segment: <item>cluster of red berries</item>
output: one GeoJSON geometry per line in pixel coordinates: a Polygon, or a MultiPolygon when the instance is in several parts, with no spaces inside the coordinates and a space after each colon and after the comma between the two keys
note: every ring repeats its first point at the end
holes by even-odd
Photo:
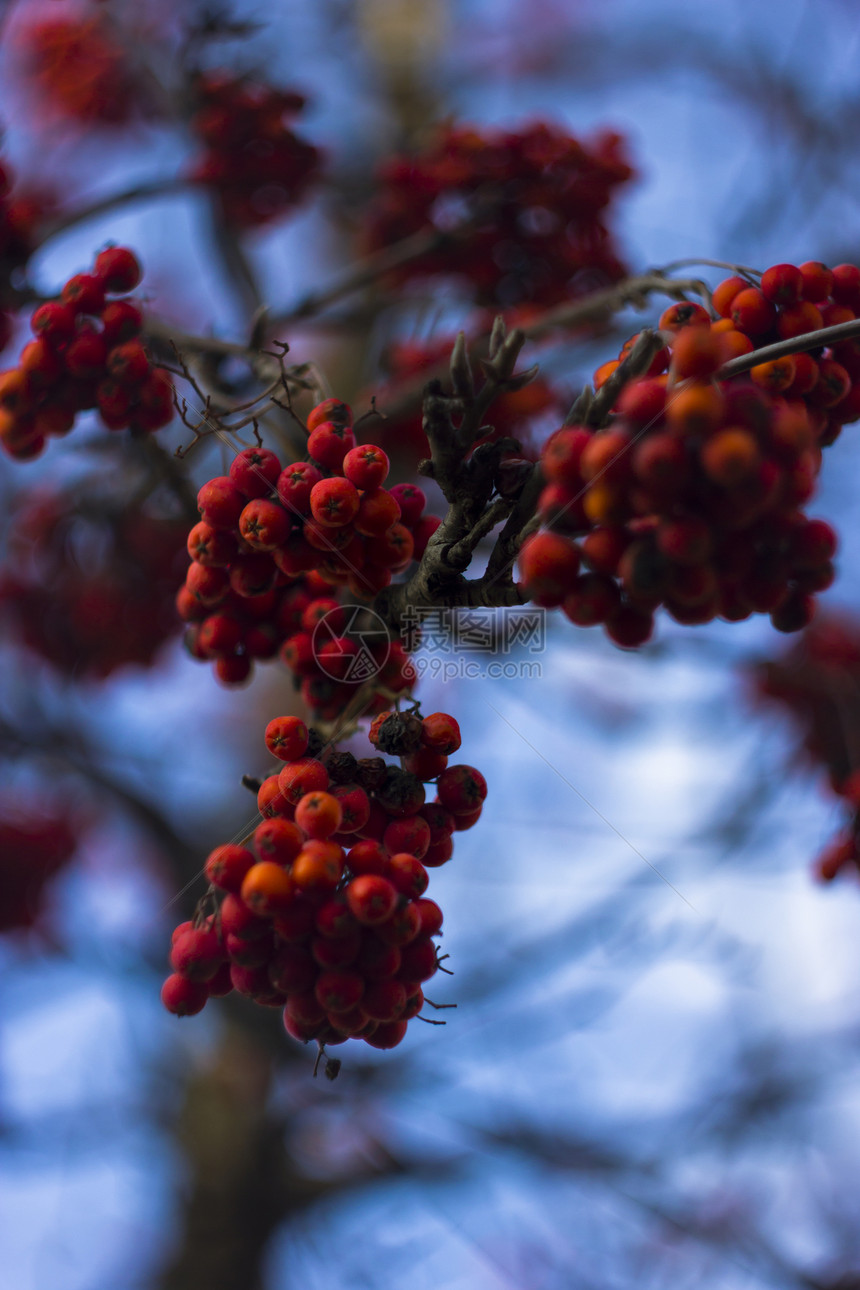
{"type": "Polygon", "coordinates": [[[73,275],[64,285],[60,299],[39,305],[30,319],[34,337],[21,352],[17,367],[0,373],[0,442],[8,454],[18,460],[28,460],[41,454],[49,436],[62,437],[72,429],[78,412],[97,409],[104,425],[111,430],[153,431],[168,424],[173,414],[173,387],[164,373],[153,367],[141,340],[142,312],[130,299],[107,299],[132,290],[141,281],[141,268],[131,249],[114,245],[97,254],[93,272],[73,275]]]}
{"type": "MultiPolygon", "coordinates": [[[[582,426],[565,427],[550,437],[541,456],[546,485],[538,507],[547,530],[528,540],[520,554],[520,569],[525,592],[540,605],[559,606],[576,625],[603,623],[614,642],[632,648],[650,638],[655,610],[662,605],[681,624],[705,623],[719,616],[734,622],[765,611],[779,630],[796,631],[808,624],[814,611],[813,594],[832,584],[836,536],[828,523],[808,518],[801,509],[813,495],[825,445],[832,443],[843,421],[856,418],[849,374],[828,352],[755,365],[750,374],[720,380],[721,364],[739,353],[752,352],[752,339],[735,324],[751,325],[742,296],[760,299],[785,331],[792,309],[815,324],[823,312],[807,301],[778,311],[765,294],[744,284],[733,318],[716,321],[698,304],[683,303],[667,308],[658,323],[667,340],[644,377],[627,385],[617,401],[611,426],[595,433],[582,426]]],[[[845,265],[832,272],[814,266],[839,295],[855,277],[860,294],[860,270],[845,265]]],[[[606,381],[620,358],[598,370],[596,384],[606,381]]],[[[717,308],[731,308],[721,287],[714,295],[717,308]]],[[[761,280],[770,290],[770,269],[761,280]]]]}
{"type": "Polygon", "coordinates": [[[141,90],[121,44],[110,31],[107,20],[98,16],[64,15],[44,18],[24,26],[16,37],[21,68],[36,92],[39,112],[45,120],[69,120],[84,124],[121,125],[130,119],[139,105],[141,90]]]}
{"type": "Polygon", "coordinates": [[[824,850],[815,863],[815,872],[822,881],[831,881],[844,869],[860,869],[860,769],[856,733],[860,726],[860,622],[831,614],[821,615],[781,657],[757,665],[753,674],[757,695],[779,703],[791,713],[801,731],[805,755],[826,770],[831,790],[843,801],[849,817],[837,837],[824,850]]]}
{"type": "Polygon", "coordinates": [[[227,221],[240,227],[256,227],[279,217],[301,200],[320,172],[321,152],[297,136],[285,122],[303,110],[305,99],[300,94],[246,81],[221,71],[200,76],[195,87],[197,108],[190,124],[207,149],[192,171],[192,179],[216,189],[227,221]]]}
{"type": "MultiPolygon", "coordinates": [[[[375,390],[377,402],[386,417],[375,430],[383,446],[404,469],[413,470],[420,459],[430,456],[429,444],[423,430],[418,380],[423,373],[449,360],[454,342],[453,336],[432,343],[400,342],[389,347],[382,359],[387,378],[386,385],[375,390]],[[407,395],[411,392],[414,409],[400,416],[394,411],[407,395]]],[[[540,438],[535,436],[534,421],[557,419],[563,411],[562,399],[545,378],[539,376],[519,390],[502,392],[494,400],[492,408],[493,431],[482,442],[511,436],[525,444],[525,451],[537,456],[540,438]]]]}
{"type": "Polygon", "coordinates": [[[451,715],[439,713],[426,717],[391,712],[373,721],[373,744],[403,758],[402,768],[380,757],[358,758],[326,744],[297,717],[274,718],[265,729],[267,750],[284,763],[280,772],[264,781],[257,797],[263,820],[255,829],[251,847],[229,843],[213,850],[204,871],[211,885],[193,920],[176,928],[162,1000],[169,1011],[181,1016],[200,1012],[209,996],[237,991],[264,1005],[283,1007],[286,1031],[300,1041],[317,1040],[322,1048],[356,1037],[381,1050],[397,1046],[424,1005],[423,985],[440,969],[434,937],[442,930],[442,910],[426,896],[429,867],[438,867],[451,858],[453,831],[472,827],[486,794],[486,782],[474,767],[446,765],[448,755],[460,748],[460,729],[451,715]],[[424,782],[436,780],[437,802],[426,805],[424,782]]]}
{"type": "Polygon", "coordinates": [[[429,150],[417,157],[398,157],[386,163],[380,175],[381,194],[368,231],[371,247],[384,247],[422,230],[456,235],[451,241],[406,265],[394,277],[401,282],[416,276],[457,275],[470,282],[478,302],[492,305],[553,304],[625,275],[603,217],[616,189],[634,174],[624,155],[622,139],[609,131],[587,144],[548,124],[540,123],[519,131],[480,131],[470,127],[446,128],[429,150]]]}
{"type": "Polygon", "coordinates": [[[25,495],[16,503],[9,526],[7,555],[0,573],[0,624],[13,637],[67,676],[104,678],[126,664],[149,665],[162,644],[176,633],[174,599],[176,580],[183,563],[185,533],[181,522],[144,503],[123,501],[86,489],[78,481],[73,492],[39,491],[25,495]]]}
{"type": "Polygon", "coordinates": [[[30,928],[37,922],[44,903],[46,885],[73,857],[78,845],[79,830],[67,811],[45,809],[45,803],[32,802],[25,814],[20,803],[2,802],[0,806],[0,933],[30,928]]]}
{"type": "Polygon", "coordinates": [[[339,400],[329,399],[313,408],[308,419],[308,458],[283,467],[276,454],[262,447],[243,450],[232,462],[229,475],[208,480],[197,495],[201,519],[188,536],[188,549],[192,562],[177,600],[180,616],[193,625],[188,644],[195,657],[214,659],[218,679],[227,684],[244,681],[250,674],[253,659],[280,656],[301,683],[305,700],[323,719],[337,714],[358,683],[375,675],[380,686],[398,693],[410,687],[414,675],[400,644],[362,632],[362,623],[338,604],[335,594],[339,586],[367,602],[421,555],[440,520],[424,514],[426,499],[421,489],[407,483],[384,489],[389,465],[387,455],[374,444],[356,445],[350,408],[339,400]]]}

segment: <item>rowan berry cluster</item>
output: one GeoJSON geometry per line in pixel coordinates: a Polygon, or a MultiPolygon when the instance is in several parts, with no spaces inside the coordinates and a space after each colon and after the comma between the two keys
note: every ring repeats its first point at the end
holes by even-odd
{"type": "Polygon", "coordinates": [[[388,472],[388,456],[375,444],[356,445],[349,407],[331,398],[316,406],[308,416],[308,458],[283,466],[276,454],[262,447],[245,449],[234,458],[229,474],[206,482],[197,496],[201,519],[188,536],[188,549],[192,561],[177,600],[180,616],[192,625],[187,642],[194,657],[215,659],[215,671],[222,683],[238,683],[249,677],[254,659],[279,656],[297,678],[308,705],[323,718],[336,715],[357,684],[378,672],[378,684],[397,693],[409,688],[414,675],[398,642],[363,637],[362,624],[337,603],[336,592],[341,586],[365,602],[419,558],[440,520],[424,514],[426,499],[421,489],[407,483],[383,488],[388,472]]]}
{"type": "Polygon", "coordinates": [[[398,281],[435,274],[456,275],[468,281],[478,302],[491,305],[554,304],[602,283],[619,279],[625,272],[603,218],[617,187],[630,179],[634,172],[624,156],[623,142],[619,135],[605,131],[589,145],[543,122],[518,132],[484,131],[466,127],[448,127],[422,156],[396,158],[386,163],[380,174],[381,193],[368,230],[371,247],[384,247],[423,230],[453,235],[439,247],[412,261],[393,277],[398,281]]]}
{"type": "Polygon", "coordinates": [[[274,718],[265,729],[266,747],[284,765],[262,783],[257,800],[263,818],[248,845],[226,844],[211,852],[204,868],[211,885],[194,918],[176,928],[162,1000],[169,1011],[181,1016],[200,1012],[209,996],[238,991],[261,1005],[283,1007],[286,1032],[301,1041],[317,1040],[322,1048],[356,1037],[381,1050],[397,1046],[424,1005],[423,985],[440,969],[435,940],[444,920],[439,905],[426,897],[428,869],[447,863],[453,852],[452,833],[474,825],[486,794],[486,782],[474,767],[447,765],[448,755],[460,747],[460,729],[451,715],[438,713],[422,719],[414,712],[379,715],[370,730],[373,745],[403,758],[400,768],[379,756],[360,759],[329,744],[295,716],[274,718]],[[436,780],[437,801],[426,804],[425,782],[436,780]]]}
{"type": "Polygon", "coordinates": [[[107,20],[98,16],[64,15],[44,18],[24,26],[17,36],[21,68],[36,91],[42,115],[89,124],[120,125],[129,120],[139,106],[140,88],[122,45],[110,31],[107,20]]]}
{"type": "MultiPolygon", "coordinates": [[[[454,336],[433,343],[399,342],[387,348],[383,362],[389,380],[376,392],[377,402],[387,415],[375,431],[383,447],[405,467],[413,470],[420,459],[430,456],[429,444],[423,429],[421,411],[416,411],[398,415],[397,406],[414,395],[417,380],[431,369],[447,366],[454,342],[454,336]]],[[[510,436],[525,444],[525,451],[536,458],[541,439],[535,435],[533,424],[538,419],[556,419],[563,411],[562,400],[556,390],[540,375],[519,390],[502,390],[494,400],[492,408],[492,432],[476,444],[510,436]]]]}
{"type": "Polygon", "coordinates": [[[819,617],[781,658],[761,663],[753,673],[757,694],[788,709],[802,733],[803,750],[812,762],[826,769],[831,790],[844,803],[848,818],[836,838],[822,851],[815,864],[816,875],[823,881],[832,881],[840,872],[853,866],[860,869],[860,761],[853,733],[860,722],[860,623],[830,614],[819,617]]]}
{"type": "Polygon", "coordinates": [[[112,430],[152,431],[167,425],[173,414],[173,387],[163,372],[153,367],[141,340],[142,313],[130,299],[110,299],[132,290],[142,278],[139,263],[129,248],[112,245],[97,255],[92,273],[74,274],[64,285],[60,299],[41,304],[30,317],[34,338],[22,349],[17,367],[0,373],[0,442],[9,455],[20,461],[38,457],[50,436],[60,437],[72,431],[78,412],[97,409],[104,425],[112,430]]]}
{"type": "Polygon", "coordinates": [[[24,814],[19,803],[14,810],[10,802],[1,802],[0,807],[0,933],[32,927],[37,921],[44,905],[46,885],[73,857],[78,845],[78,829],[68,812],[46,810],[44,803],[31,803],[33,809],[24,814]]]}
{"type": "Polygon", "coordinates": [[[149,665],[160,646],[175,633],[174,596],[176,579],[181,568],[185,536],[182,524],[144,503],[125,501],[84,490],[78,482],[71,493],[40,490],[26,495],[16,505],[9,525],[7,557],[0,572],[0,624],[15,638],[67,676],[104,678],[125,664],[149,665]]]}
{"type": "MultiPolygon", "coordinates": [[[[719,379],[724,362],[774,338],[767,326],[791,338],[824,322],[842,321],[848,306],[823,300],[827,291],[847,300],[855,276],[860,307],[860,270],[845,265],[831,272],[818,265],[793,270],[800,284],[819,301],[776,305],[768,297],[792,266],[775,266],[762,276],[762,291],[739,278],[715,289],[714,305],[732,316],[713,320],[702,306],[685,302],[668,308],[658,323],[666,341],[643,378],[628,384],[617,401],[610,426],[596,432],[579,425],[557,430],[541,454],[546,484],[538,508],[547,530],[526,541],[519,556],[524,591],[540,605],[559,606],[576,625],[603,623],[610,638],[621,646],[636,647],[652,635],[654,610],[663,605],[677,622],[740,621],[755,612],[769,613],[774,626],[783,631],[801,630],[812,618],[815,594],[832,584],[836,536],[826,522],[808,518],[801,509],[814,493],[824,448],[834,441],[843,422],[860,416],[848,370],[832,355],[837,353],[851,365],[850,342],[814,355],[804,353],[755,366],[749,375],[719,379]],[[753,303],[763,316],[753,322],[753,303]]],[[[602,386],[636,340],[633,336],[618,359],[597,370],[594,384],[602,386]]]]}
{"type": "Polygon", "coordinates": [[[306,102],[302,95],[247,81],[223,72],[212,72],[199,77],[195,86],[196,109],[191,122],[192,129],[205,146],[205,152],[192,168],[191,179],[217,190],[225,217],[232,224],[242,228],[258,227],[284,214],[304,197],[311,184],[317,179],[321,165],[320,151],[299,137],[288,127],[287,120],[300,113],[306,102]]]}

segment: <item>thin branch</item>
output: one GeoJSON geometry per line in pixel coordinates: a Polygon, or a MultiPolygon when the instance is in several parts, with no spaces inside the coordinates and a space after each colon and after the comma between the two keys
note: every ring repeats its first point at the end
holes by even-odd
{"type": "Polygon", "coordinates": [[[134,187],[96,199],[78,209],[58,215],[55,219],[47,221],[42,228],[34,249],[38,249],[48,241],[72,228],[104,214],[139,201],[147,201],[173,195],[190,186],[190,181],[181,175],[142,183],[134,187]]]}
{"type": "Polygon", "coordinates": [[[423,230],[370,255],[356,265],[350,267],[344,275],[322,290],[308,294],[290,309],[272,319],[272,325],[280,327],[318,313],[331,303],[345,296],[360,290],[390,272],[439,249],[455,240],[455,235],[423,230]]]}
{"type": "Polygon", "coordinates": [[[208,204],[213,244],[224,272],[249,318],[256,319],[265,306],[263,294],[252,266],[236,229],[225,218],[219,195],[214,191],[209,194],[208,204]]]}
{"type": "Polygon", "coordinates": [[[515,504],[514,499],[499,497],[489,506],[468,535],[447,549],[444,553],[443,558],[449,567],[461,570],[469,566],[473,552],[481,540],[509,515],[515,504]]]}
{"type": "Polygon", "coordinates": [[[721,368],[717,374],[719,378],[724,379],[741,374],[762,363],[768,362],[797,353],[825,347],[860,336],[860,319],[854,319],[846,322],[823,328],[771,344],[732,359],[721,368]]]}
{"type": "MultiPolygon", "coordinates": [[[[525,341],[542,339],[553,333],[577,328],[587,324],[609,319],[614,314],[627,307],[645,309],[649,295],[657,293],[678,300],[685,300],[689,292],[708,299],[710,289],[699,279],[671,279],[658,272],[648,274],[629,278],[615,285],[546,311],[519,329],[525,341]]],[[[404,384],[394,392],[391,401],[386,404],[384,410],[387,417],[396,420],[412,410],[419,401],[428,382],[444,380],[448,374],[449,360],[440,360],[436,365],[421,372],[415,380],[404,384]]],[[[472,348],[477,356],[491,353],[492,335],[492,331],[475,339],[472,348]]]]}
{"type": "Polygon", "coordinates": [[[643,375],[648,369],[654,357],[664,345],[660,333],[648,328],[644,328],[629,353],[599,389],[591,400],[583,420],[585,424],[594,427],[599,427],[605,424],[624,387],[631,381],[643,375]]]}
{"type": "Polygon", "coordinates": [[[535,463],[531,473],[507,522],[499,535],[488,562],[485,574],[485,581],[488,587],[504,580],[503,585],[510,583],[512,567],[526,534],[525,530],[535,515],[538,499],[545,482],[540,463],[535,463]]]}

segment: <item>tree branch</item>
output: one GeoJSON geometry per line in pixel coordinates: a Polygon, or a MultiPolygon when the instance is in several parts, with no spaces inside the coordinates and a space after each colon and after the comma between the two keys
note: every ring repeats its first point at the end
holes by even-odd
{"type": "Polygon", "coordinates": [[[719,378],[724,379],[744,373],[761,363],[769,362],[792,354],[830,346],[834,344],[860,336],[860,319],[855,319],[846,322],[823,328],[771,344],[732,359],[721,368],[717,374],[719,378]]]}
{"type": "Polygon", "coordinates": [[[142,183],[134,187],[96,199],[79,209],[61,214],[44,224],[34,250],[39,248],[51,239],[77,226],[101,215],[135,202],[152,200],[178,193],[190,185],[190,181],[181,175],[142,183]]]}

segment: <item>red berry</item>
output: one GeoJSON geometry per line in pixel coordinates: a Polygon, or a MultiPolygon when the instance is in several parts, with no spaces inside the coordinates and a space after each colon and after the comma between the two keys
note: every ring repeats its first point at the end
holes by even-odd
{"type": "Polygon", "coordinates": [[[248,499],[265,498],[277,487],[281,472],[281,464],[275,453],[263,448],[255,447],[243,450],[234,459],[230,466],[229,477],[242,494],[248,499]]]}
{"type": "Polygon", "coordinates": [[[278,775],[273,775],[266,778],[258,792],[257,799],[258,810],[264,818],[281,817],[292,818],[294,807],[286,798],[281,790],[278,775]]]}
{"type": "Polygon", "coordinates": [[[431,843],[430,824],[420,815],[415,815],[405,819],[392,821],[386,828],[382,840],[384,846],[391,856],[396,853],[407,853],[421,860],[426,853],[431,843]]]}
{"type": "Polygon", "coordinates": [[[308,451],[313,461],[328,470],[333,471],[341,470],[346,453],[355,446],[355,439],[352,431],[343,425],[337,425],[331,421],[326,421],[317,425],[310,434],[308,442],[308,451]]]}
{"type": "Polygon", "coordinates": [[[372,1033],[365,1036],[364,1041],[370,1046],[382,1050],[392,1049],[401,1043],[407,1032],[407,1023],[401,1020],[379,1024],[372,1033]]]}
{"type": "Polygon", "coordinates": [[[429,882],[429,876],[425,868],[414,854],[402,852],[391,855],[387,872],[389,880],[399,893],[413,900],[421,897],[426,890],[429,882]]]}
{"type": "Polygon", "coordinates": [[[362,535],[371,537],[382,536],[400,520],[401,512],[396,499],[392,493],[380,487],[365,492],[360,499],[360,503],[353,520],[356,531],[362,535]]]}
{"type": "Polygon", "coordinates": [[[244,940],[255,940],[268,934],[272,928],[270,923],[254,914],[238,895],[230,893],[222,901],[220,909],[220,920],[222,933],[226,936],[232,935],[244,940]]]}
{"type": "Polygon", "coordinates": [[[63,303],[71,308],[77,313],[96,315],[101,312],[105,301],[105,285],[102,279],[94,275],[78,274],[68,280],[63,288],[61,299],[63,303]]]}
{"type": "Polygon", "coordinates": [[[275,816],[263,821],[254,832],[254,846],[260,860],[268,860],[287,868],[304,847],[305,840],[302,830],[296,823],[281,817],[275,816]]]}
{"type": "Polygon", "coordinates": [[[362,998],[365,987],[364,979],[356,972],[325,972],[317,979],[314,995],[326,1012],[344,1012],[354,1007],[362,998]]]}
{"type": "Polygon", "coordinates": [[[842,264],[834,267],[832,271],[833,282],[830,293],[834,301],[855,310],[860,309],[860,268],[851,264],[842,264]]]}
{"type": "Polygon", "coordinates": [[[340,527],[350,523],[358,511],[361,499],[357,489],[349,480],[341,477],[322,480],[313,486],[310,496],[311,513],[316,521],[326,527],[340,527]]]}
{"type": "Polygon", "coordinates": [[[277,490],[279,498],[285,508],[290,514],[304,517],[310,515],[310,498],[312,487],[323,478],[319,469],[310,462],[299,462],[288,466],[283,470],[277,480],[277,490]]]}
{"type": "Polygon", "coordinates": [[[239,518],[239,530],[242,538],[255,551],[267,552],[272,551],[286,541],[290,531],[290,519],[286,512],[278,503],[260,497],[250,501],[243,509],[239,518]]]}
{"type": "Polygon", "coordinates": [[[354,844],[347,853],[346,862],[348,867],[354,876],[369,875],[384,875],[387,869],[388,857],[378,842],[372,839],[362,839],[354,844]]]}
{"type": "Polygon", "coordinates": [[[300,718],[293,716],[277,717],[269,722],[265,731],[265,741],[267,749],[278,759],[288,762],[296,761],[304,756],[308,745],[309,733],[306,725],[300,718]]]}
{"type": "Polygon", "coordinates": [[[214,478],[202,486],[197,495],[198,509],[203,519],[215,529],[235,529],[247,500],[228,476],[214,478]]]}
{"type": "Polygon", "coordinates": [[[825,302],[830,294],[833,283],[833,274],[822,262],[811,261],[800,264],[799,269],[802,279],[802,299],[815,303],[825,302]]]}
{"type": "Polygon", "coordinates": [[[348,903],[351,911],[360,923],[370,926],[374,926],[385,922],[392,915],[397,903],[397,891],[391,882],[379,875],[365,874],[352,879],[346,889],[348,903]]]}
{"type": "Polygon", "coordinates": [[[256,862],[253,853],[246,848],[235,844],[226,844],[216,848],[208,857],[204,866],[207,879],[216,886],[236,895],[240,894],[243,881],[247,873],[256,862]]]}
{"type": "Polygon", "coordinates": [[[373,444],[364,444],[351,449],[346,455],[343,462],[343,474],[357,488],[364,490],[376,489],[384,483],[389,471],[390,465],[388,457],[382,449],[373,444]]]}
{"type": "Polygon", "coordinates": [[[107,346],[103,336],[93,331],[82,331],[71,342],[65,352],[65,361],[68,372],[74,377],[94,377],[102,374],[107,357],[107,346]]]}
{"type": "Polygon", "coordinates": [[[37,307],[31,318],[31,327],[34,333],[55,345],[61,344],[71,339],[76,331],[76,315],[69,306],[56,302],[49,302],[37,307]]]}
{"type": "Polygon", "coordinates": [[[793,265],[785,263],[772,266],[765,271],[761,279],[761,291],[772,304],[779,306],[793,306],[800,302],[803,294],[804,280],[800,269],[793,265]]]}
{"type": "Polygon", "coordinates": [[[213,976],[225,958],[216,931],[211,927],[203,926],[195,928],[193,926],[176,937],[170,952],[170,962],[175,971],[195,981],[206,981],[213,976]]]}
{"type": "Polygon", "coordinates": [[[441,930],[443,919],[442,911],[438,904],[427,898],[423,897],[415,902],[421,919],[421,935],[425,937],[433,936],[441,930]]]}
{"type": "Polygon", "coordinates": [[[99,253],[95,261],[95,275],[103,281],[106,290],[113,294],[121,294],[132,290],[141,282],[142,272],[139,262],[133,252],[128,248],[120,246],[112,246],[99,253]]]}
{"type": "Polygon", "coordinates": [[[580,558],[578,548],[559,534],[543,532],[528,538],[519,552],[518,563],[526,595],[537,604],[546,607],[557,607],[571,589],[579,570],[580,558]]]}
{"type": "Polygon", "coordinates": [[[771,330],[776,320],[775,308],[758,288],[746,287],[733,298],[730,316],[736,327],[750,336],[763,335],[771,330]]]}
{"type": "Polygon", "coordinates": [[[164,982],[161,992],[161,998],[165,1008],[170,1012],[178,1016],[188,1016],[197,1014],[202,1010],[209,996],[209,991],[206,984],[195,982],[178,974],[171,974],[164,982]]]}
{"type": "Polygon", "coordinates": [[[450,714],[440,712],[431,714],[423,718],[421,737],[424,746],[436,752],[447,756],[459,750],[461,743],[461,732],[457,722],[450,714]]]}
{"type": "Polygon", "coordinates": [[[401,966],[397,975],[399,980],[420,983],[432,977],[437,972],[437,959],[436,946],[430,938],[424,937],[418,937],[402,949],[401,966]]]}
{"type": "Polygon", "coordinates": [[[437,782],[437,793],[440,804],[454,815],[472,811],[481,806],[487,795],[487,785],[484,776],[476,769],[467,765],[456,765],[445,770],[437,782]]]}
{"type": "Polygon", "coordinates": [[[338,425],[352,426],[352,412],[350,406],[337,398],[329,398],[314,407],[309,414],[306,423],[308,431],[312,431],[325,422],[331,422],[338,425]]]}
{"type": "Polygon", "coordinates": [[[329,785],[329,775],[324,765],[314,758],[302,757],[289,763],[282,768],[278,777],[280,789],[284,797],[294,807],[306,793],[326,791],[329,785]]]}

